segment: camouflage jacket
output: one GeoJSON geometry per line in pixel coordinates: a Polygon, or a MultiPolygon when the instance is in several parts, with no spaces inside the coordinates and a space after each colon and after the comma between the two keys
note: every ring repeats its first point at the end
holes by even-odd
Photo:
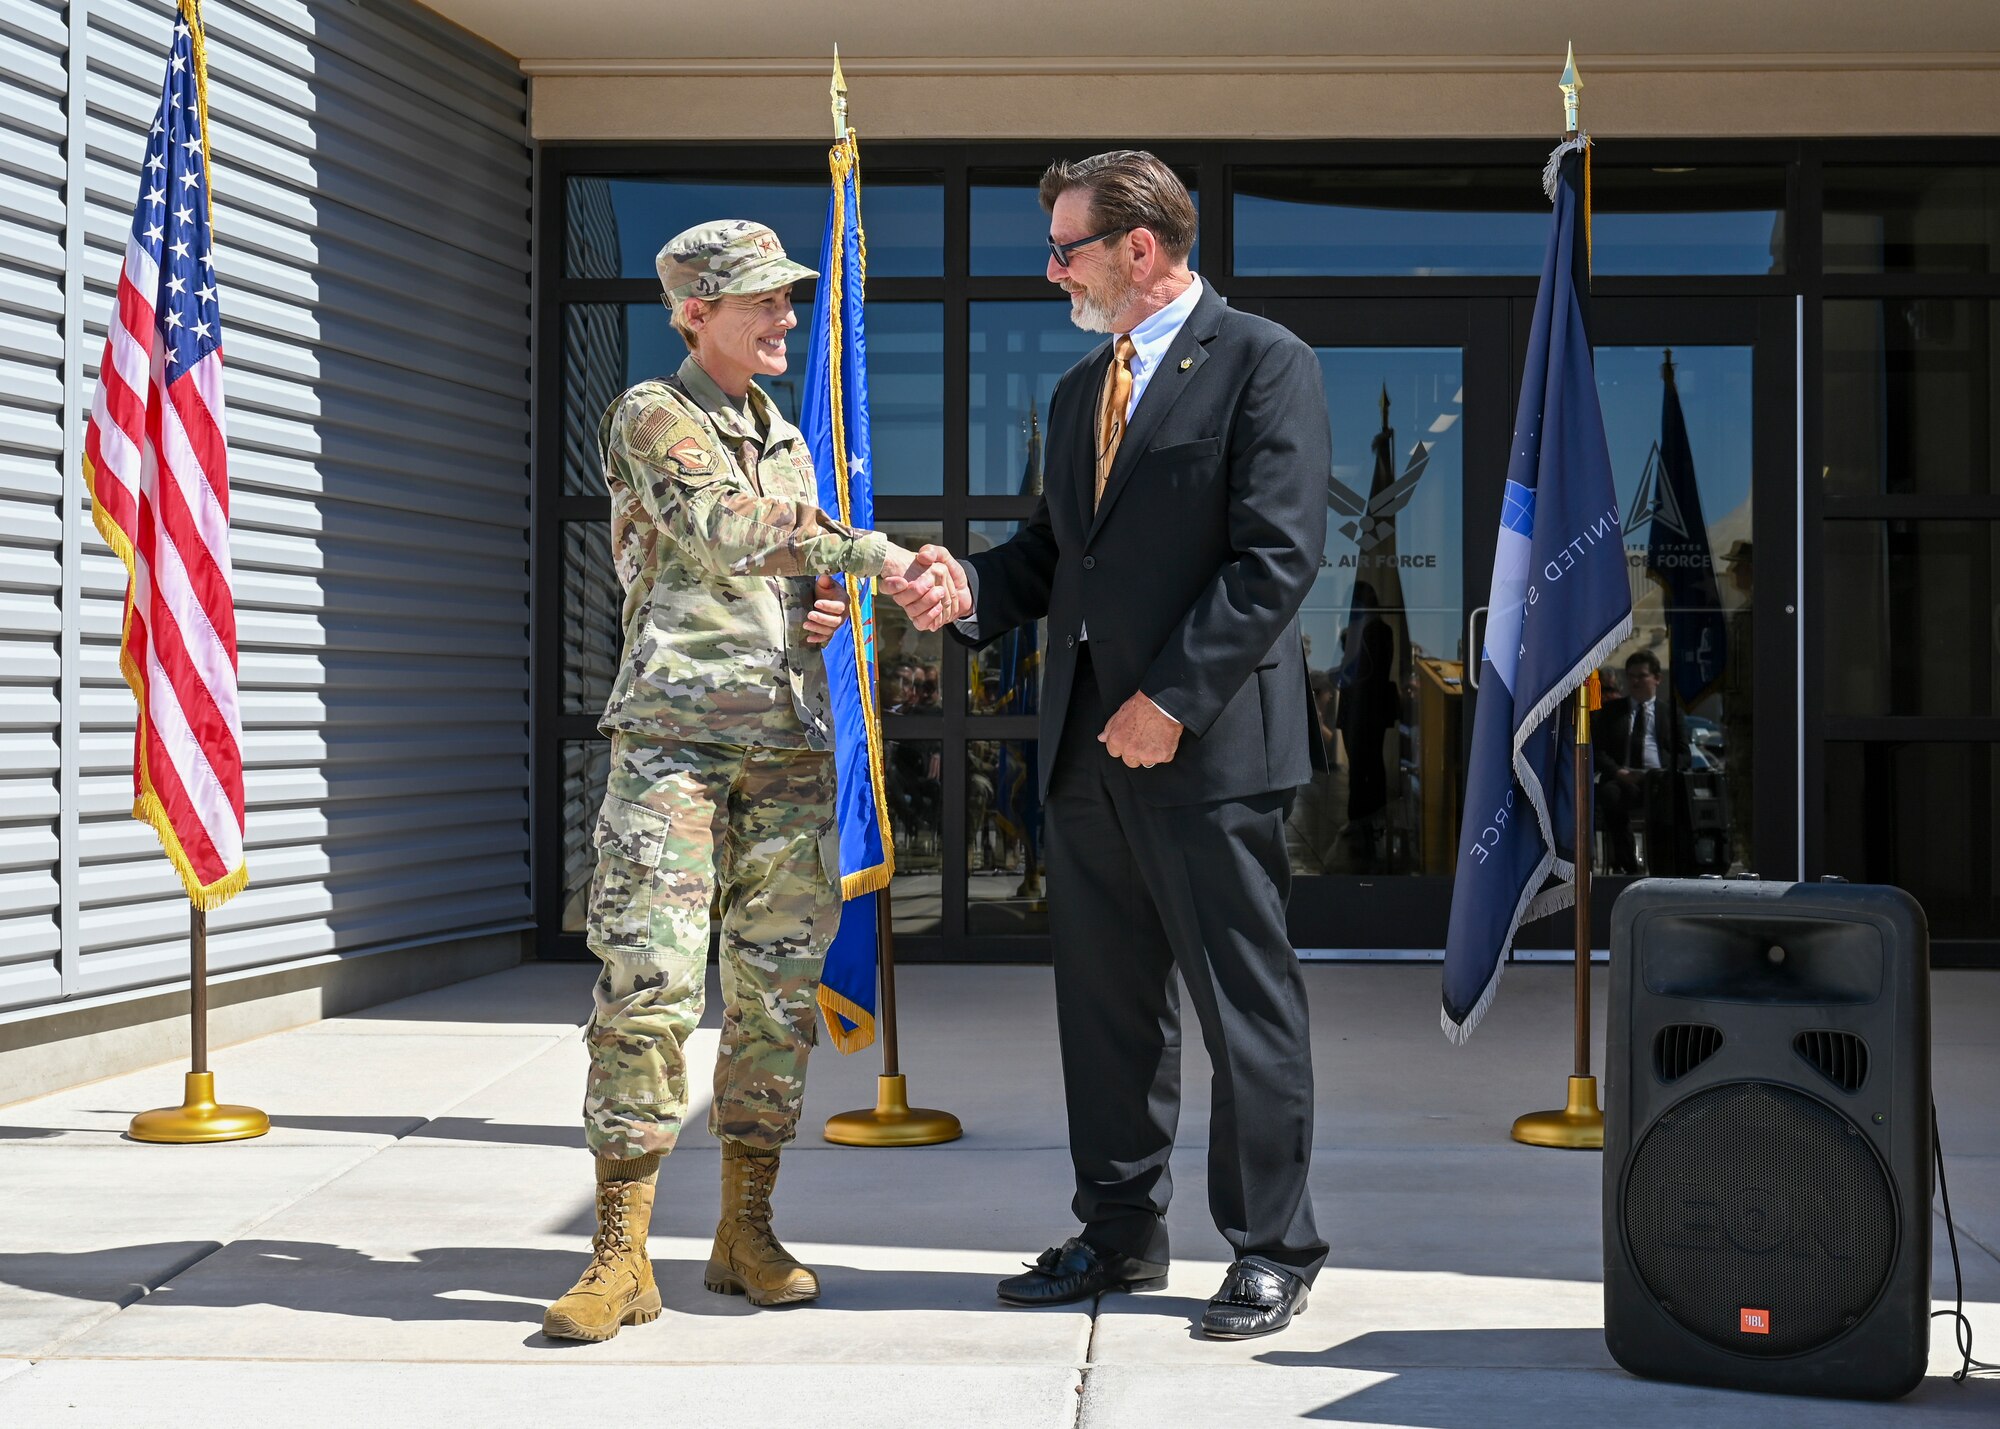
{"type": "Polygon", "coordinates": [[[879,574],[890,549],[884,534],[853,529],[818,509],[815,473],[803,436],[753,383],[748,419],[690,356],[673,377],[642,382],[627,390],[606,413],[598,431],[612,503],[612,555],[623,590],[623,659],[599,728],[665,740],[787,748],[831,748],[827,679],[821,650],[806,643],[804,621],[814,598],[814,576],[823,573],[879,574]]]}

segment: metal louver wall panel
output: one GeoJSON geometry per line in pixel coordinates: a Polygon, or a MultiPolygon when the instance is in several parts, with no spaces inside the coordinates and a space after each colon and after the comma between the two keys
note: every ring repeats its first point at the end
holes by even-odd
{"type": "MultiPolygon", "coordinates": [[[[529,633],[530,165],[525,81],[511,61],[401,0],[335,4],[237,0],[206,6],[218,285],[223,319],[251,887],[209,919],[215,972],[529,925],[529,633]]],[[[55,983],[10,981],[11,964],[62,966],[64,994],[83,997],[185,977],[188,905],[149,828],[129,818],[132,702],[116,670],[124,569],[98,539],[81,498],[68,514],[82,525],[75,732],[80,838],[61,864],[76,886],[74,927],[54,917],[55,559],[60,343],[23,305],[60,303],[63,10],[9,4],[0,43],[27,47],[25,68],[8,58],[4,118],[33,164],[47,148],[49,198],[7,176],[0,337],[7,406],[0,449],[0,794],[0,1008],[50,1000],[55,983]]],[[[174,13],[169,0],[84,0],[87,105],[69,178],[84,184],[83,331],[85,405],[95,378],[174,13]]]]}
{"type": "Polygon", "coordinates": [[[0,1008],[59,996],[59,843],[61,564],[64,368],[62,337],[66,214],[64,194],[68,30],[65,9],[50,0],[33,0],[0,9],[0,1008]]]}

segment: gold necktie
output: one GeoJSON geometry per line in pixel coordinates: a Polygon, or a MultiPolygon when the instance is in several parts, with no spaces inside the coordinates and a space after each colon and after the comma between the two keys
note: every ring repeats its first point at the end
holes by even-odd
{"type": "Polygon", "coordinates": [[[1137,351],[1129,335],[1120,334],[1116,339],[1113,362],[1108,369],[1100,418],[1093,509],[1100,503],[1125,430],[1127,410],[1133,386],[1131,363],[1137,351]]]}

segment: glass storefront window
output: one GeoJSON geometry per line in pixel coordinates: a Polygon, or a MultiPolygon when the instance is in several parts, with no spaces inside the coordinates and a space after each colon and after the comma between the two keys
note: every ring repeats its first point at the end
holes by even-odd
{"type": "Polygon", "coordinates": [[[969,305],[970,355],[968,421],[969,491],[974,496],[1031,495],[1040,488],[1048,402],[1061,375],[1104,337],[1078,329],[1070,321],[1068,304],[1052,288],[1050,300],[1017,302],[974,302],[969,305]]]}
{"type": "Polygon", "coordinates": [[[944,776],[941,741],[932,739],[893,739],[884,741],[885,793],[895,847],[895,872],[890,889],[893,931],[900,936],[939,933],[942,920],[943,844],[942,780],[944,776]]]}
{"type": "MultiPolygon", "coordinates": [[[[1031,629],[1018,629],[970,653],[967,661],[969,711],[976,715],[1032,715],[1038,712],[1044,673],[1044,653],[1047,648],[1047,621],[1043,618],[1031,629]]],[[[968,554],[982,552],[1010,540],[1023,523],[1018,521],[986,520],[969,522],[968,554]]]]}
{"type": "MultiPolygon", "coordinates": [[[[941,692],[944,632],[921,632],[911,625],[894,598],[878,594],[874,605],[878,709],[885,715],[938,715],[942,713],[941,692]]],[[[925,544],[943,544],[942,526],[934,522],[883,522],[878,526],[900,545],[912,551],[925,544]]]]}
{"type": "MultiPolygon", "coordinates": [[[[868,306],[868,359],[873,460],[877,495],[936,495],[942,492],[943,444],[942,305],[937,303],[871,301],[868,306]]],[[[605,490],[597,442],[598,424],[604,412],[630,384],[676,372],[688,354],[685,344],[672,328],[663,304],[651,302],[630,304],[570,303],[564,309],[563,475],[565,495],[602,495],[605,490]]],[[[787,343],[788,371],[783,376],[759,381],[788,421],[797,424],[810,345],[809,312],[803,309],[787,343]]]]}
{"type": "MultiPolygon", "coordinates": [[[[656,278],[655,256],[668,239],[696,224],[734,217],[767,224],[776,232],[789,257],[810,268],[816,267],[824,239],[830,180],[823,170],[785,181],[702,178],[673,179],[573,176],[567,183],[565,276],[588,278],[656,278]]],[[[943,190],[935,178],[872,172],[867,172],[862,197],[869,277],[938,276],[943,272],[943,190]]]]}
{"type": "Polygon", "coordinates": [[[1605,705],[1593,723],[1597,780],[1595,867],[1600,871],[1689,877],[1751,868],[1752,659],[1752,349],[1737,346],[1643,347],[1597,347],[1597,382],[1623,523],[1634,605],[1633,634],[1602,668],[1605,705]]]}
{"type": "Polygon", "coordinates": [[[565,934],[585,933],[589,890],[595,867],[595,850],[592,837],[608,783],[610,744],[603,740],[569,740],[561,744],[562,893],[560,927],[565,934]]]}
{"type": "MultiPolygon", "coordinates": [[[[943,305],[936,303],[889,302],[871,299],[867,305],[867,363],[871,439],[875,496],[941,496],[943,489],[944,446],[943,305]]],[[[801,380],[805,369],[804,353],[799,353],[787,380],[801,380]]],[[[809,340],[796,334],[791,349],[802,349],[809,340]]]]}
{"type": "Polygon", "coordinates": [[[616,678],[622,651],[622,590],[612,563],[608,522],[564,522],[562,532],[560,619],[562,623],[561,676],[561,710],[565,714],[600,716],[616,678]]]}
{"type": "Polygon", "coordinates": [[[968,742],[966,777],[967,863],[967,933],[975,935],[1040,935],[1048,932],[1047,903],[1042,856],[1042,812],[1038,781],[1036,740],[981,741],[968,742]]]}
{"type": "Polygon", "coordinates": [[[2000,573],[2000,525],[1987,521],[1905,520],[1831,520],[1823,523],[1824,615],[1824,686],[1828,714],[1848,716],[1918,715],[1936,717],[1988,716],[2000,712],[2000,684],[1996,683],[1995,642],[2000,636],[2000,607],[1994,606],[1994,581],[2000,573]]]}
{"type": "Polygon", "coordinates": [[[1823,264],[1828,273],[1894,273],[1991,274],[2000,271],[2000,167],[1856,166],[1830,164],[1824,169],[1823,264]]]}
{"type": "Polygon", "coordinates": [[[1824,870],[1856,882],[1891,884],[1908,890],[1923,906],[1933,938],[1991,938],[2000,917],[2000,846],[1994,841],[1999,822],[1991,742],[1829,742],[1825,745],[1824,870]]]}
{"type": "Polygon", "coordinates": [[[1329,529],[1322,569],[1300,612],[1311,686],[1332,767],[1299,793],[1287,831],[1293,866],[1301,874],[1450,874],[1456,851],[1461,766],[1459,733],[1463,672],[1463,359],[1459,348],[1318,348],[1333,433],[1333,468],[1328,481],[1329,529]]]}
{"type": "MultiPolygon", "coordinates": [[[[1549,234],[1548,206],[1536,170],[1447,168],[1397,169],[1302,167],[1241,167],[1234,172],[1235,272],[1241,276],[1426,276],[1538,274],[1549,234]]],[[[1764,274],[1784,271],[1785,174],[1781,168],[1680,167],[1645,168],[1599,164],[1593,172],[1593,261],[1596,274],[1764,274]]]]}
{"type": "Polygon", "coordinates": [[[1962,298],[1830,299],[1822,304],[1824,337],[1823,488],[1829,495],[1862,496],[1892,494],[1953,495],[2000,493],[2000,440],[1994,436],[1994,415],[2000,412],[2000,302],[1962,298]]]}
{"type": "MultiPolygon", "coordinates": [[[[1045,276],[1048,259],[1049,216],[1041,209],[1038,194],[1043,168],[975,171],[970,186],[970,237],[969,272],[974,276],[1045,276]]],[[[1199,196],[1192,171],[1176,170],[1199,208],[1199,196]]],[[[1190,254],[1190,265],[1199,268],[1199,243],[1190,254]]]]}

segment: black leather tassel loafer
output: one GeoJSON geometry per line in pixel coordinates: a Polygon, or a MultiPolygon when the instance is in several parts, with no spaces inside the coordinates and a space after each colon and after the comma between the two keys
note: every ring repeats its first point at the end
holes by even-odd
{"type": "Polygon", "coordinates": [[[998,1297],[1006,1303],[1029,1306],[1066,1304],[1093,1297],[1106,1290],[1138,1291],[1159,1288],[1165,1284],[1167,1266],[1101,1250],[1080,1238],[1071,1238],[1063,1246],[1049,1249],[1028,1266],[1027,1273],[1002,1279],[997,1288],[998,1297]]]}
{"type": "Polygon", "coordinates": [[[1308,1290],[1304,1281],[1270,1263],[1256,1258],[1243,1258],[1232,1265],[1219,1291],[1209,1302],[1200,1324],[1207,1337],[1237,1339],[1266,1335],[1284,1329],[1307,1304],[1308,1290]]]}

